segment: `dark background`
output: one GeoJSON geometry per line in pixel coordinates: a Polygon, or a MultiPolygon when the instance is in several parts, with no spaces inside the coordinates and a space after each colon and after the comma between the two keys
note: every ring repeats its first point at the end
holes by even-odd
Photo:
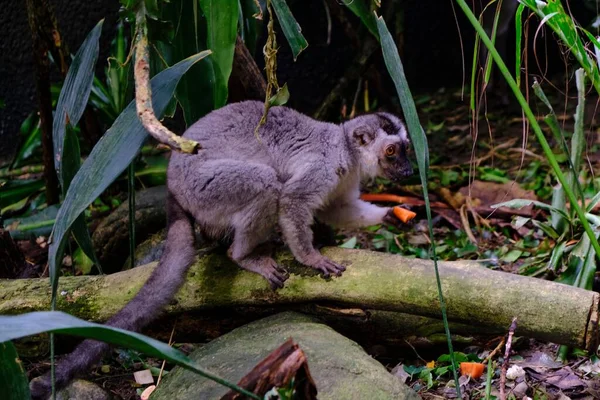
{"type": "MultiPolygon", "coordinates": [[[[293,12],[301,27],[310,45],[294,64],[284,36],[279,34],[278,75],[280,83],[287,82],[292,96],[289,105],[307,113],[313,112],[347,68],[356,55],[356,49],[351,45],[334,18],[330,45],[326,45],[327,29],[325,9],[322,0],[290,1],[293,12]]],[[[401,55],[411,89],[414,93],[444,87],[456,88],[461,85],[463,75],[460,42],[451,1],[427,0],[407,0],[402,2],[404,13],[404,44],[401,55]]],[[[3,31],[0,41],[0,97],[5,103],[5,108],[0,109],[0,162],[5,161],[12,156],[18,145],[18,133],[21,123],[36,106],[31,37],[27,20],[26,7],[24,0],[4,0],[0,11],[0,25],[3,31]]],[[[100,48],[101,52],[97,69],[98,74],[102,75],[120,5],[118,0],[92,1],[50,0],[57,16],[60,30],[70,52],[74,54],[88,33],[101,18],[105,18],[100,48]]],[[[466,75],[469,80],[472,54],[473,29],[457,7],[457,16],[465,49],[466,75]]],[[[551,39],[548,52],[550,73],[563,68],[563,63],[558,57],[558,52],[551,39]]],[[[573,12],[588,19],[593,17],[592,13],[574,4],[573,12]]],[[[344,10],[353,26],[360,27],[360,22],[348,10],[344,10]]],[[[258,64],[262,67],[262,41],[256,53],[258,64]]],[[[514,44],[514,28],[511,27],[508,42],[514,44]]],[[[514,52],[509,46],[509,63],[514,52]]],[[[337,4],[330,0],[329,6],[333,8],[337,4]]],[[[59,76],[55,70],[54,79],[59,80],[59,76]]]]}

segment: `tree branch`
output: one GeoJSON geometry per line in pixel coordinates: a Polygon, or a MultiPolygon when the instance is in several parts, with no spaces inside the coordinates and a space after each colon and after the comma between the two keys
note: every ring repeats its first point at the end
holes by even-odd
{"type": "Polygon", "coordinates": [[[145,13],[145,9],[142,2],[137,12],[136,25],[135,62],[134,71],[136,95],[136,106],[139,118],[142,124],[149,134],[159,141],[174,150],[186,153],[195,153],[201,148],[199,143],[182,137],[177,135],[164,126],[155,116],[152,105],[152,95],[150,83],[150,73],[147,29],[145,13]]]}

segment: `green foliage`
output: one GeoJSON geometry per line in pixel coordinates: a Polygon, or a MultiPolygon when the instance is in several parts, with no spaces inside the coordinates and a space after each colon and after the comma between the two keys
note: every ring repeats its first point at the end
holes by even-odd
{"type": "MultiPolygon", "coordinates": [[[[593,248],[596,253],[600,253],[600,244],[598,243],[597,234],[589,222],[584,211],[578,201],[578,197],[569,185],[569,181],[562,171],[554,154],[525,98],[519,89],[514,79],[489,38],[467,4],[464,0],[457,0],[459,5],[475,29],[490,52],[493,58],[511,89],[515,95],[537,138],[551,167],[564,190],[565,196],[569,201],[571,208],[578,218],[578,220],[590,241],[593,248]]],[[[576,42],[581,39],[577,38],[569,38],[576,42]]],[[[547,3],[539,2],[541,8],[547,3]]],[[[571,49],[578,49],[577,44],[571,49]]],[[[532,2],[527,0],[527,4],[532,2]]],[[[551,3],[556,5],[556,1],[551,3]]]]}
{"type": "Polygon", "coordinates": [[[3,399],[8,400],[26,400],[30,398],[29,384],[24,366],[20,359],[14,346],[11,341],[4,341],[0,343],[0,364],[3,368],[0,368],[0,389],[2,387],[3,399]]]}
{"type": "MultiPolygon", "coordinates": [[[[53,123],[54,162],[64,196],[66,193],[73,178],[81,166],[81,156],[78,139],[72,127],[77,125],[86,107],[92,86],[95,66],[99,51],[99,40],[103,23],[102,19],[88,35],[73,59],[64,82],[56,107],[53,123]]],[[[73,224],[72,233],[80,247],[90,259],[94,260],[99,269],[100,267],[94,252],[90,235],[83,215],[79,215],[73,224]]]]}
{"type": "MultiPolygon", "coordinates": [[[[58,283],[58,269],[66,241],[66,234],[74,221],[124,170],[130,163],[138,152],[147,137],[146,132],[138,119],[133,101],[118,118],[113,125],[105,134],[102,140],[94,148],[73,180],[58,214],[53,231],[53,241],[49,250],[49,268],[53,291],[55,297],[58,283]]],[[[154,110],[159,117],[164,112],[173,94],[179,79],[192,65],[206,56],[208,52],[203,52],[184,60],[161,72],[151,80],[154,110]]]]}
{"type": "Polygon", "coordinates": [[[0,342],[5,342],[19,338],[48,332],[78,336],[98,340],[115,345],[137,350],[147,355],[166,360],[246,395],[254,399],[259,399],[259,397],[201,368],[181,352],[164,343],[140,334],[104,325],[87,322],[61,312],[51,311],[49,312],[35,312],[14,316],[0,316],[0,342]]]}
{"type": "Polygon", "coordinates": [[[238,1],[234,0],[199,0],[200,6],[206,20],[206,28],[207,34],[206,47],[212,51],[211,58],[215,77],[215,81],[213,93],[214,103],[214,108],[220,108],[226,104],[228,89],[228,83],[231,72],[236,40],[239,9],[238,1]]]}

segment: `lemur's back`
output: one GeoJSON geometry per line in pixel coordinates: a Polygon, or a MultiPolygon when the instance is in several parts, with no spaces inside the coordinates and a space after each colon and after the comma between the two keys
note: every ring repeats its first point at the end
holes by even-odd
{"type": "MultiPolygon", "coordinates": [[[[222,158],[258,162],[270,165],[277,169],[285,169],[284,165],[297,155],[313,147],[324,156],[322,149],[341,139],[340,128],[336,125],[317,121],[286,107],[272,107],[269,112],[267,122],[259,128],[258,137],[254,131],[262,116],[264,107],[263,103],[256,101],[247,101],[231,104],[212,112],[195,123],[185,132],[184,137],[198,141],[202,147],[198,154],[190,157],[199,157],[205,160],[222,158]]],[[[173,158],[181,157],[179,154],[173,154],[173,158]]]]}

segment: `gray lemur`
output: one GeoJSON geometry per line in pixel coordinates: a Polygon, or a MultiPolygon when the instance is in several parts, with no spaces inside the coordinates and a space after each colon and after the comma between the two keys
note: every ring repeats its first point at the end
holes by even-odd
{"type": "MultiPolygon", "coordinates": [[[[203,146],[197,155],[173,153],[168,167],[167,236],[165,248],[158,266],[133,300],[106,323],[112,326],[137,331],[146,326],[172,298],[183,283],[187,271],[195,257],[193,223],[198,224],[204,235],[215,239],[232,236],[233,240],[228,252],[229,257],[242,268],[262,275],[274,289],[283,287],[288,274],[262,248],[279,226],[284,240],[298,261],[321,272],[324,277],[341,275],[345,267],[323,256],[313,247],[311,226],[314,218],[336,227],[355,228],[383,223],[400,224],[390,208],[380,207],[360,200],[359,186],[362,180],[382,176],[397,181],[411,174],[412,170],[407,154],[409,143],[404,125],[397,117],[386,113],[377,113],[360,116],[339,125],[317,121],[286,107],[270,108],[266,124],[260,127],[257,138],[254,131],[263,113],[263,104],[255,100],[228,105],[205,116],[186,131],[184,137],[195,140],[203,146]]],[[[108,345],[87,339],[56,365],[56,386],[63,386],[79,371],[89,368],[108,349],[108,345]]],[[[33,398],[42,398],[50,392],[49,376],[32,380],[31,386],[33,398]]]]}

